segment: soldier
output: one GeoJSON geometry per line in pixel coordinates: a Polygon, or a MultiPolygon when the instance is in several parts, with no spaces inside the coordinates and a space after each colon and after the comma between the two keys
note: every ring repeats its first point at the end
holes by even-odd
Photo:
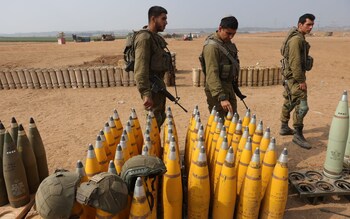
{"type": "Polygon", "coordinates": [[[310,145],[303,136],[303,126],[304,128],[303,120],[309,109],[307,102],[307,95],[306,72],[307,71],[311,70],[313,62],[312,58],[309,54],[310,45],[305,39],[305,35],[310,33],[314,24],[315,16],[311,14],[304,14],[299,18],[298,27],[293,27],[289,32],[281,48],[281,53],[283,57],[281,61],[282,65],[282,73],[284,77],[284,84],[285,90],[283,94],[284,99],[284,103],[282,107],[281,117],[280,119],[282,123],[280,131],[280,135],[294,135],[293,142],[303,148],[310,149],[310,145]],[[293,126],[295,130],[289,128],[288,123],[290,118],[290,114],[293,109],[295,109],[293,115],[293,126]]]}
{"type": "MultiPolygon", "coordinates": [[[[208,36],[204,44],[202,54],[200,58],[202,67],[206,75],[205,95],[206,93],[209,112],[215,105],[217,111],[223,120],[227,113],[231,111],[232,115],[237,111],[237,102],[234,89],[234,85],[238,90],[237,81],[240,68],[239,61],[237,53],[238,52],[235,44],[230,41],[236,33],[238,26],[238,22],[236,18],[232,16],[222,18],[218,30],[214,33],[208,36]],[[202,56],[203,60],[201,60],[202,56]]],[[[247,97],[241,94],[240,98],[243,99],[247,97]]]]}
{"type": "Polygon", "coordinates": [[[170,52],[165,50],[167,45],[162,36],[157,33],[162,32],[167,24],[167,10],[159,6],[152,6],[148,12],[148,26],[140,31],[135,37],[134,48],[135,46],[135,64],[134,68],[135,78],[139,92],[143,101],[143,104],[146,110],[153,110],[159,129],[166,118],[165,111],[166,97],[160,93],[152,91],[152,84],[151,80],[154,75],[161,79],[165,87],[165,85],[163,81],[165,72],[170,70],[171,62],[171,57],[170,52]]]}

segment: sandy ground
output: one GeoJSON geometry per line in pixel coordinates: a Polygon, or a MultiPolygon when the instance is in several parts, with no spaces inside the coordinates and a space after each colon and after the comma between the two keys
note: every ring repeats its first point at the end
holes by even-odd
{"type": "MultiPolygon", "coordinates": [[[[135,87],[113,87],[115,88],[83,89],[62,89],[40,90],[25,89],[0,91],[0,119],[8,129],[12,116],[16,117],[18,123],[22,123],[27,131],[30,116],[34,118],[45,145],[49,166],[51,174],[56,168],[65,168],[73,171],[77,160],[85,160],[88,143],[94,143],[97,134],[112,113],[114,108],[118,110],[123,124],[127,121],[131,108],[135,108],[141,124],[145,124],[144,113],[139,95],[135,87]]],[[[257,120],[264,120],[264,129],[269,125],[272,135],[277,139],[278,155],[285,146],[289,152],[289,171],[305,169],[314,170],[321,170],[324,164],[329,130],[333,115],[343,90],[350,90],[350,78],[349,74],[350,64],[349,54],[350,50],[350,36],[339,33],[331,37],[323,37],[322,34],[307,38],[311,45],[311,54],[314,58],[314,69],[307,73],[309,104],[310,110],[305,119],[305,136],[312,146],[312,150],[304,150],[292,143],[292,136],[284,137],[278,135],[280,125],[279,117],[282,101],[281,93],[283,89],[282,85],[263,87],[241,87],[242,92],[247,95],[246,103],[257,116],[257,120]]],[[[125,44],[124,39],[110,42],[70,43],[59,45],[55,43],[0,43],[0,69],[7,68],[41,68],[64,67],[82,65],[108,57],[109,63],[117,61],[115,55],[121,55],[125,44]]],[[[199,67],[198,56],[202,48],[204,37],[190,41],[184,41],[172,39],[168,40],[170,50],[176,52],[177,74],[177,89],[181,104],[190,111],[186,113],[169,101],[174,115],[180,141],[180,145],[184,146],[184,137],[193,108],[198,104],[202,120],[206,123],[209,113],[207,109],[203,88],[192,87],[192,67],[199,67]]],[[[279,49],[285,33],[266,33],[262,34],[237,34],[234,39],[237,45],[242,66],[255,66],[258,62],[260,66],[278,66],[280,58],[279,49]]],[[[344,218],[335,214],[323,212],[319,209],[326,209],[345,214],[350,215],[349,201],[344,197],[331,196],[316,205],[312,205],[299,197],[290,189],[286,210],[285,218],[344,218]]],[[[245,112],[244,105],[239,101],[238,109],[242,116],[245,112]]],[[[174,93],[174,88],[169,88],[170,92],[174,93]]]]}

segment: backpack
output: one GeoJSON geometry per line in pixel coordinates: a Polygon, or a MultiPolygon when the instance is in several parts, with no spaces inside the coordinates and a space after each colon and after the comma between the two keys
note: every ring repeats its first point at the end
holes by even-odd
{"type": "Polygon", "coordinates": [[[149,32],[147,29],[142,29],[138,31],[133,31],[132,33],[127,36],[126,41],[126,46],[125,46],[123,54],[124,54],[125,68],[125,72],[134,71],[135,55],[135,47],[134,45],[135,39],[137,35],[138,34],[144,31],[149,32]]]}

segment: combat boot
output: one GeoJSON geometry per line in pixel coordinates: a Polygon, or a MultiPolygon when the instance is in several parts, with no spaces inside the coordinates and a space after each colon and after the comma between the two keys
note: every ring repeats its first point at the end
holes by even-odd
{"type": "Polygon", "coordinates": [[[302,131],[303,127],[295,127],[295,133],[292,141],[296,144],[303,148],[307,149],[311,149],[311,145],[307,142],[303,135],[302,131]]]}
{"type": "Polygon", "coordinates": [[[288,122],[282,122],[281,127],[279,134],[283,136],[288,135],[293,135],[295,133],[293,129],[292,129],[288,126],[288,122]]]}

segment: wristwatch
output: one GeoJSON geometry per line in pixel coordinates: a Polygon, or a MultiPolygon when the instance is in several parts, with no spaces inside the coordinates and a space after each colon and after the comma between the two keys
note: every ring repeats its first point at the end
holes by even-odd
{"type": "Polygon", "coordinates": [[[221,94],[220,96],[219,94],[218,100],[221,101],[227,100],[227,98],[225,94],[221,94]]]}

